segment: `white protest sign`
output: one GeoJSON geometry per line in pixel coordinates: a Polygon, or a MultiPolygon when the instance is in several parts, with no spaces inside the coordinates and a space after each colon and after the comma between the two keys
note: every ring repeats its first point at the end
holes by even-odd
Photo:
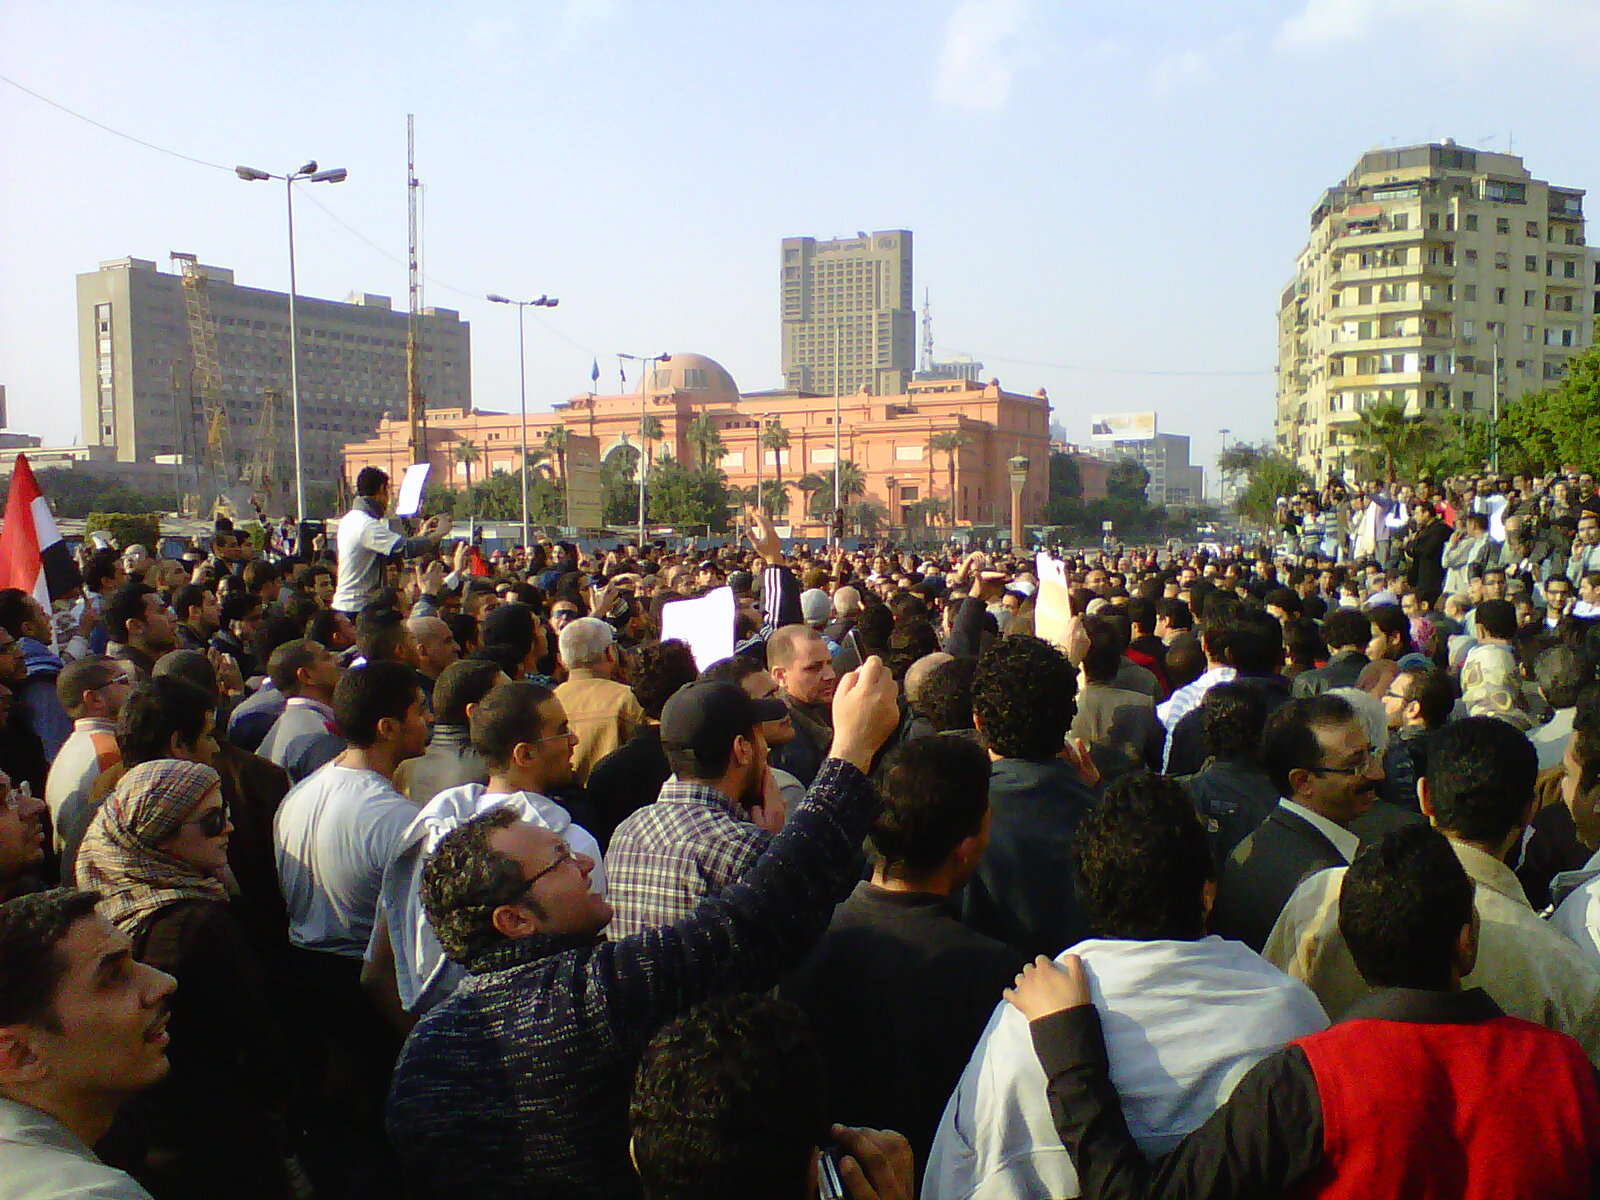
{"type": "Polygon", "coordinates": [[[403,477],[396,507],[396,516],[409,517],[416,515],[420,510],[425,482],[428,476],[431,463],[418,463],[408,467],[403,477]]]}
{"type": "Polygon", "coordinates": [[[679,639],[689,646],[698,670],[703,670],[713,663],[731,656],[734,652],[737,603],[732,587],[721,587],[700,598],[670,602],[663,606],[661,616],[661,640],[679,639]]]}

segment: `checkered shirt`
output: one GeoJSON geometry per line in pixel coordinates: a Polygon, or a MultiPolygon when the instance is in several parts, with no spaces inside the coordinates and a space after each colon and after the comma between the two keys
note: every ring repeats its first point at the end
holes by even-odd
{"type": "Polygon", "coordinates": [[[664,784],[656,802],[631,814],[615,831],[605,858],[609,897],[615,913],[607,935],[616,940],[653,927],[675,923],[688,917],[705,897],[717,895],[744,875],[769,844],[771,836],[754,825],[739,805],[713,786],[671,780],[664,784]]]}

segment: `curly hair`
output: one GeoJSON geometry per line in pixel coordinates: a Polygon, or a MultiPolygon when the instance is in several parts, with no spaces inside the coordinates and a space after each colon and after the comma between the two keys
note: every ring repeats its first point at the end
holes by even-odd
{"type": "Polygon", "coordinates": [[[102,896],[97,892],[61,888],[23,895],[0,906],[0,1025],[32,1024],[53,1032],[62,1030],[54,1006],[55,993],[69,966],[56,949],[76,922],[92,915],[102,896]]]}
{"type": "Polygon", "coordinates": [[[803,1013],[790,1003],[767,996],[736,995],[710,1000],[659,1029],[646,1049],[637,1072],[628,1117],[634,1158],[647,1200],[745,1200],[757,1196],[783,1200],[804,1200],[811,1152],[825,1141],[828,1130],[825,1068],[803,1013]]]}
{"type": "Polygon", "coordinates": [[[1206,916],[1203,900],[1204,885],[1216,875],[1207,835],[1183,786],[1168,777],[1139,772],[1116,779],[1077,830],[1070,854],[1090,927],[1096,936],[1142,940],[1189,940],[1204,936],[1206,916]]]}
{"type": "Polygon", "coordinates": [[[1264,700],[1257,690],[1243,683],[1227,682],[1214,687],[1207,692],[1201,704],[1204,739],[1208,754],[1218,759],[1251,760],[1259,758],[1263,733],[1268,715],[1264,700]]]}
{"type": "MultiPolygon", "coordinates": [[[[492,923],[494,909],[517,899],[526,888],[520,864],[513,858],[493,849],[489,842],[494,832],[514,825],[520,819],[514,808],[498,807],[474,817],[443,837],[423,869],[420,892],[423,908],[446,956],[463,966],[503,939],[492,923]]],[[[545,916],[536,899],[529,893],[524,899],[538,917],[545,916]]]]}
{"type": "Polygon", "coordinates": [[[973,683],[977,667],[977,659],[968,657],[955,659],[937,666],[930,672],[911,706],[916,713],[926,718],[937,732],[973,729],[973,683]]]}
{"type": "Polygon", "coordinates": [[[647,716],[653,720],[659,720],[664,704],[679,688],[696,680],[696,667],[692,653],[686,643],[677,638],[639,646],[632,659],[630,676],[632,692],[647,716]]]}
{"type": "Polygon", "coordinates": [[[968,738],[931,736],[903,744],[891,755],[885,767],[881,789],[883,805],[868,835],[887,872],[915,881],[938,869],[960,842],[979,833],[988,809],[988,784],[990,765],[986,752],[968,738]]]}
{"type": "Polygon", "coordinates": [[[973,705],[977,721],[989,746],[1002,757],[1041,760],[1059,755],[1075,715],[1076,673],[1064,655],[1048,642],[1031,635],[1010,635],[995,642],[979,659],[973,681],[973,705]]]}

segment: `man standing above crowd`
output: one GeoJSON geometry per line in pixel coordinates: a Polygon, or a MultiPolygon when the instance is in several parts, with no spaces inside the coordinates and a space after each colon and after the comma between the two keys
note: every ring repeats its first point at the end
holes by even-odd
{"type": "Polygon", "coordinates": [[[407,539],[389,529],[385,522],[390,499],[390,483],[387,473],[370,465],[359,472],[356,481],[356,500],[351,510],[342,517],[337,528],[338,572],[332,607],[354,618],[366,605],[382,584],[382,567],[395,558],[410,558],[435,549],[450,529],[450,519],[443,516],[430,517],[423,525],[421,536],[407,539]]]}

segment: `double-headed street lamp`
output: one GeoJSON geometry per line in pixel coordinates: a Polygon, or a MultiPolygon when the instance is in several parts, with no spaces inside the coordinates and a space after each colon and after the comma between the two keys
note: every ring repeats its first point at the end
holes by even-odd
{"type": "Polygon", "coordinates": [[[531,548],[529,518],[527,424],[524,319],[524,310],[529,307],[541,307],[554,308],[560,303],[558,299],[542,295],[536,299],[524,301],[514,300],[499,294],[488,294],[487,301],[516,306],[518,313],[519,345],[519,369],[521,412],[520,452],[521,456],[521,510],[522,542],[525,552],[531,548]]]}
{"type": "MultiPolygon", "coordinates": [[[[293,184],[298,181],[317,183],[341,183],[347,178],[348,172],[343,168],[319,170],[316,160],[311,160],[297,170],[283,174],[274,174],[243,165],[235,167],[235,174],[245,181],[253,182],[277,179],[285,181],[288,221],[289,279],[288,310],[290,354],[290,387],[294,442],[296,517],[297,525],[305,520],[305,491],[302,452],[300,397],[298,382],[298,345],[296,307],[296,275],[293,212],[293,184]]],[[[275,437],[275,430],[258,430],[258,436],[275,437]]]]}
{"type": "Polygon", "coordinates": [[[649,382],[649,373],[651,365],[670,361],[672,355],[665,353],[653,356],[641,356],[619,352],[617,357],[621,360],[634,362],[640,364],[640,455],[638,467],[639,486],[638,491],[638,553],[641,564],[643,562],[646,527],[646,468],[644,453],[647,440],[644,436],[644,429],[647,416],[646,407],[646,395],[649,382]]]}

